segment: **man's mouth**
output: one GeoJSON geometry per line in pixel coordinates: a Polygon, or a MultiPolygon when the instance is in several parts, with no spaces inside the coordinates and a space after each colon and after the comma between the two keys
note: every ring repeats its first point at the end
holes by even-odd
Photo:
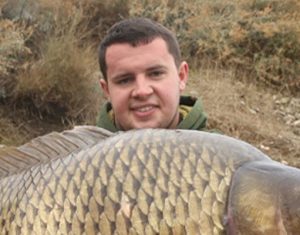
{"type": "Polygon", "coordinates": [[[152,114],[156,110],[157,106],[155,105],[146,105],[142,106],[133,106],[131,109],[135,114],[136,115],[140,117],[144,117],[143,118],[152,114]]]}
{"type": "Polygon", "coordinates": [[[147,112],[153,109],[155,107],[153,106],[146,106],[142,107],[136,108],[133,110],[140,112],[147,112]]]}

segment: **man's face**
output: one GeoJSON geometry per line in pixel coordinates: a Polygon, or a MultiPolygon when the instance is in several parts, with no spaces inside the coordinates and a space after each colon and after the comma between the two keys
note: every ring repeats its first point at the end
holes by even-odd
{"type": "Polygon", "coordinates": [[[152,42],[134,47],[126,43],[114,44],[108,47],[106,53],[107,75],[107,81],[101,79],[100,83],[107,97],[110,101],[114,112],[116,125],[123,130],[146,128],[174,128],[178,125],[179,117],[178,107],[179,105],[180,93],[184,90],[188,76],[188,66],[186,62],[182,62],[178,70],[175,64],[174,59],[168,51],[167,46],[164,40],[160,38],[156,38],[152,42]]]}

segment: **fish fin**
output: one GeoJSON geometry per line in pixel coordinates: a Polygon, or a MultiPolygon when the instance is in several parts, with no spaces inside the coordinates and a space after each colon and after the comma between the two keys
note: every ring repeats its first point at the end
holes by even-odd
{"type": "Polygon", "coordinates": [[[298,169],[286,166],[273,161],[254,161],[256,162],[247,163],[240,167],[235,173],[232,180],[227,205],[227,234],[234,235],[246,234],[249,235],[277,235],[296,234],[295,231],[300,231],[300,170],[298,169]]]}

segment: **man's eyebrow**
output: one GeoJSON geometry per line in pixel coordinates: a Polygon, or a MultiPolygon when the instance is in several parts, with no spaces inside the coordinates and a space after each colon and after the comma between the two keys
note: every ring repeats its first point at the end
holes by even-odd
{"type": "Polygon", "coordinates": [[[167,67],[163,65],[154,65],[146,69],[146,71],[151,71],[159,69],[167,69],[167,67]]]}
{"type": "Polygon", "coordinates": [[[132,76],[132,73],[126,72],[122,73],[116,75],[111,78],[111,80],[114,80],[112,81],[124,78],[131,76],[132,76]]]}

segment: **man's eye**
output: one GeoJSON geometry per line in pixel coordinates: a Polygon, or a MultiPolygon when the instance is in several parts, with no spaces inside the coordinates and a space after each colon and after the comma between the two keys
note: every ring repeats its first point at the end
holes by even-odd
{"type": "Polygon", "coordinates": [[[150,76],[157,77],[161,76],[161,74],[162,76],[164,72],[159,70],[155,71],[150,72],[150,76]]]}
{"type": "Polygon", "coordinates": [[[120,85],[124,85],[128,83],[132,80],[130,77],[126,77],[128,78],[122,78],[117,80],[116,83],[120,85]]]}

